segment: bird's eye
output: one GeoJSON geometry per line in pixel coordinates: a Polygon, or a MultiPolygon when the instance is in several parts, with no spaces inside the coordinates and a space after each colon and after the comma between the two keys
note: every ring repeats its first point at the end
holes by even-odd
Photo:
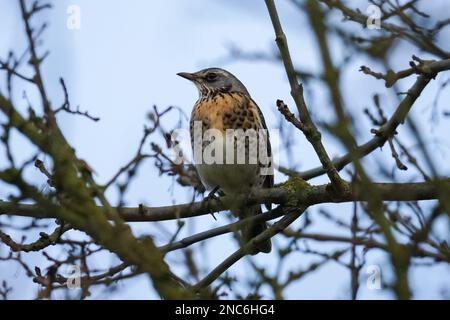
{"type": "Polygon", "coordinates": [[[206,77],[205,77],[208,82],[211,82],[216,80],[217,78],[217,74],[213,72],[211,72],[207,74],[206,77]]]}

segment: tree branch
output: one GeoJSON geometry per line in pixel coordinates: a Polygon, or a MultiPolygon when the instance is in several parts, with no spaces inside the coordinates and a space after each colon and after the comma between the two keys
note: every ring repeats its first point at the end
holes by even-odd
{"type": "Polygon", "coordinates": [[[291,93],[299,112],[301,122],[303,123],[303,129],[302,131],[313,147],[319,158],[324,169],[337,192],[344,193],[347,191],[347,187],[344,182],[340,177],[336,169],[330,159],[321,141],[321,135],[311,118],[303,96],[303,87],[297,82],[297,77],[289,51],[287,40],[282,28],[275,5],[273,0],[265,0],[266,5],[273,25],[276,37],[276,42],[278,46],[290,84],[291,93]]]}
{"type": "MultiPolygon", "coordinates": [[[[332,162],[337,170],[341,170],[355,159],[359,159],[369,154],[377,148],[383,146],[389,137],[391,137],[399,125],[404,123],[407,115],[413,105],[431,79],[429,75],[420,75],[414,84],[408,91],[408,93],[399,104],[396,110],[387,123],[378,130],[373,138],[364,144],[360,145],[350,152],[345,155],[335,159],[332,162]]],[[[306,180],[314,178],[326,173],[326,171],[322,166],[305,171],[299,172],[285,168],[280,168],[280,171],[289,175],[296,175],[306,180]]],[[[450,70],[450,59],[447,59],[430,63],[426,66],[435,74],[443,71],[450,70]]]]}
{"type": "MultiPolygon", "coordinates": [[[[340,196],[330,191],[331,184],[305,187],[291,178],[287,183],[272,189],[255,190],[250,196],[233,197],[233,201],[241,201],[247,205],[268,203],[269,202],[283,205],[293,202],[309,206],[326,203],[338,203],[370,200],[371,195],[363,193],[357,184],[353,184],[349,193],[340,196]]],[[[124,221],[137,222],[160,221],[195,217],[229,209],[224,203],[234,203],[226,196],[217,200],[212,199],[191,203],[158,207],[126,207],[116,208],[124,221]]],[[[450,186],[450,180],[444,179],[439,181],[416,183],[374,183],[370,185],[378,193],[383,201],[410,201],[438,199],[441,186],[450,186]]],[[[19,216],[38,218],[55,218],[54,214],[47,212],[46,208],[31,204],[19,204],[12,202],[0,201],[0,215],[19,216]]]]}

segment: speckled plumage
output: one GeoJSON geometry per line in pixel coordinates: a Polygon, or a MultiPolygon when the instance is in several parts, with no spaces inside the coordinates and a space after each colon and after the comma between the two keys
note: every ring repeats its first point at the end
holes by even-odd
{"type": "MultiPolygon", "coordinates": [[[[244,133],[248,129],[258,130],[259,129],[267,129],[261,113],[258,107],[250,97],[243,93],[239,92],[228,92],[224,93],[212,93],[208,96],[202,97],[195,103],[191,116],[190,126],[192,145],[194,145],[194,122],[199,120],[202,124],[202,133],[209,129],[216,129],[225,134],[226,129],[243,129],[244,133]]],[[[270,188],[273,184],[272,175],[258,175],[260,164],[251,167],[251,165],[245,164],[246,168],[255,176],[250,180],[246,180],[242,179],[244,183],[240,183],[237,191],[236,188],[236,181],[242,180],[234,174],[228,179],[224,179],[218,171],[218,177],[212,176],[205,176],[201,177],[208,189],[212,189],[218,186],[227,194],[241,192],[253,187],[259,187],[263,185],[270,188]]],[[[200,164],[199,174],[202,176],[203,168],[207,164],[200,164]]],[[[241,165],[233,164],[230,171],[237,169],[241,165]]],[[[225,170],[227,168],[220,167],[216,171],[225,170]]],[[[268,139],[268,149],[270,153],[270,141],[268,139]]],[[[204,147],[208,144],[206,141],[204,147]]],[[[248,147],[245,152],[248,153],[248,147]]],[[[244,168],[239,171],[245,171],[244,168]]]]}
{"type": "MultiPolygon", "coordinates": [[[[215,138],[223,139],[224,150],[228,147],[224,137],[227,129],[241,129],[245,132],[250,129],[257,131],[261,129],[267,129],[263,116],[257,104],[253,101],[244,85],[230,73],[222,69],[213,68],[203,70],[193,74],[179,74],[194,82],[199,90],[199,98],[192,110],[190,126],[192,145],[194,149],[194,141],[202,141],[202,152],[212,141],[204,141],[202,135],[209,129],[215,129],[223,135],[215,138]],[[220,74],[220,84],[213,84],[203,79],[211,73],[220,74]],[[201,125],[201,132],[194,131],[194,124],[197,120],[201,125]]],[[[245,149],[245,156],[255,155],[259,161],[255,164],[249,163],[247,158],[245,164],[208,164],[195,159],[197,171],[202,182],[207,189],[211,190],[217,187],[224,193],[228,195],[241,195],[249,192],[251,188],[265,187],[269,188],[273,186],[273,174],[267,175],[260,174],[262,166],[271,166],[271,163],[260,163],[259,158],[259,149],[250,148],[246,140],[245,149]]],[[[243,241],[247,241],[266,229],[266,223],[257,223],[242,230],[243,241]]],[[[260,213],[261,209],[259,205],[245,208],[236,208],[231,211],[239,218],[243,218],[260,213]]],[[[271,248],[270,240],[258,245],[258,251],[265,252],[270,252],[271,248]]],[[[268,138],[266,147],[269,158],[271,155],[270,142],[268,138]]],[[[236,140],[234,140],[232,147],[236,153],[236,140]]]]}

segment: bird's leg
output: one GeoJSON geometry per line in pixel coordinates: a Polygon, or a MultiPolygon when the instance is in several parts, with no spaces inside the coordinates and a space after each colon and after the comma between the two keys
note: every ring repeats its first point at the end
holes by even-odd
{"type": "MultiPolygon", "coordinates": [[[[220,202],[221,201],[219,197],[215,194],[219,191],[220,187],[221,186],[216,186],[216,187],[212,189],[209,193],[204,199],[206,202],[209,209],[210,204],[210,200],[216,200],[220,202]]],[[[211,212],[212,217],[217,221],[217,219],[214,214],[214,212],[211,212]]]]}
{"type": "Polygon", "coordinates": [[[205,200],[216,200],[220,201],[219,197],[216,196],[216,193],[219,191],[220,187],[221,186],[215,186],[217,187],[213,188],[205,198],[205,200]]]}
{"type": "Polygon", "coordinates": [[[242,201],[241,206],[245,208],[249,202],[250,199],[254,198],[255,195],[257,191],[261,189],[262,188],[255,187],[251,187],[249,191],[245,193],[242,201]]]}

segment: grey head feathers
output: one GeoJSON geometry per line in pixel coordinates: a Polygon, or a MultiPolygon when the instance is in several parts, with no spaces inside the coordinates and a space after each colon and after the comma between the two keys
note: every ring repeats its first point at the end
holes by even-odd
{"type": "Polygon", "coordinates": [[[199,96],[204,96],[221,92],[240,92],[250,96],[247,90],[240,80],[236,78],[233,74],[226,70],[219,68],[208,68],[192,73],[183,72],[176,74],[191,81],[195,84],[199,91],[199,96]]]}

